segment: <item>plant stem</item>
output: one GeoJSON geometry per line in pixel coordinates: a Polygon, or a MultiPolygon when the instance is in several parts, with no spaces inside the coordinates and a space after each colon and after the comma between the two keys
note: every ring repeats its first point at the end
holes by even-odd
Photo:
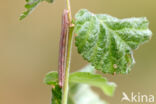
{"type": "Polygon", "coordinates": [[[72,47],[72,43],[73,31],[74,27],[72,25],[72,20],[71,11],[70,4],[70,0],[66,0],[66,5],[68,12],[68,17],[69,25],[67,35],[67,39],[68,37],[67,42],[67,48],[66,55],[66,59],[65,63],[66,61],[65,65],[66,69],[65,67],[65,74],[63,87],[62,100],[62,104],[67,104],[68,100],[68,95],[69,85],[69,81],[70,67],[71,55],[72,47]]]}
{"type": "Polygon", "coordinates": [[[71,11],[70,0],[66,0],[66,3],[67,9],[69,13],[68,14],[68,18],[71,25],[72,20],[71,11]]]}
{"type": "Polygon", "coordinates": [[[67,104],[68,96],[69,82],[69,76],[70,72],[69,74],[70,70],[70,64],[71,58],[72,44],[72,40],[73,34],[72,36],[73,31],[73,27],[69,27],[68,44],[67,42],[67,57],[66,64],[65,73],[65,77],[63,89],[62,104],[67,104]]]}

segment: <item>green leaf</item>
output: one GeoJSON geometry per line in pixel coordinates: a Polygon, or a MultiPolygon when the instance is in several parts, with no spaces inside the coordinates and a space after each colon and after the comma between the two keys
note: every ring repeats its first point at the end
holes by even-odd
{"type": "Polygon", "coordinates": [[[91,89],[89,85],[79,84],[75,84],[71,86],[70,85],[69,93],[68,104],[107,104],[105,101],[101,100],[97,93],[96,93],[91,89]]]}
{"type": "Polygon", "coordinates": [[[58,72],[50,72],[45,76],[44,80],[44,84],[45,83],[49,85],[52,85],[52,93],[51,104],[61,104],[62,94],[62,89],[58,84],[58,72]]]}
{"type": "MultiPolygon", "coordinates": [[[[48,85],[57,85],[58,83],[58,72],[54,71],[50,71],[52,72],[47,73],[44,79],[44,83],[48,85]]],[[[83,72],[87,72],[94,73],[95,71],[94,67],[89,64],[89,65],[86,66],[79,71],[83,72]]]]}
{"type": "Polygon", "coordinates": [[[71,74],[70,73],[70,77],[69,79],[71,83],[78,83],[87,84],[93,86],[97,86],[95,87],[101,88],[104,93],[109,96],[112,96],[115,90],[116,85],[114,84],[116,83],[108,82],[106,78],[105,78],[100,75],[93,74],[88,72],[76,72],[71,74]]]}
{"type": "Polygon", "coordinates": [[[51,104],[61,104],[62,94],[62,88],[59,87],[59,85],[55,85],[54,87],[53,85],[52,91],[52,95],[51,104]]]}
{"type": "Polygon", "coordinates": [[[52,0],[26,0],[27,4],[26,3],[25,8],[28,10],[24,12],[23,12],[20,17],[20,20],[24,19],[24,18],[30,14],[35,7],[37,7],[37,6],[40,2],[45,1],[49,3],[52,3],[54,1],[52,0]]]}
{"type": "MultiPolygon", "coordinates": [[[[106,95],[111,96],[112,96],[115,90],[116,84],[111,82],[108,82],[106,78],[105,78],[100,75],[92,74],[93,72],[94,74],[93,67],[90,65],[87,66],[80,70],[82,71],[80,72],[71,73],[69,79],[69,81],[72,85],[72,83],[76,83],[89,84],[89,85],[97,87],[102,89],[102,90],[106,95]]],[[[49,72],[46,76],[44,80],[45,83],[49,85],[57,85],[58,83],[58,73],[56,72],[49,72]]]]}
{"type": "MultiPolygon", "coordinates": [[[[114,83],[108,82],[105,78],[101,77],[103,76],[92,74],[96,72],[95,71],[94,67],[89,64],[80,70],[80,72],[78,72],[70,74],[70,79],[69,77],[70,85],[68,101],[68,104],[106,104],[106,102],[100,99],[98,95],[92,90],[89,85],[99,87],[100,88],[108,95],[112,95],[114,91],[116,85],[114,83]],[[79,83],[83,83],[84,84],[79,84],[79,83]],[[90,84],[88,85],[84,85],[86,84],[90,84]],[[95,81],[96,79],[96,83],[95,81]]],[[[49,72],[46,76],[44,80],[45,83],[49,85],[52,85],[52,104],[61,104],[61,101],[60,101],[62,93],[62,89],[58,86],[58,73],[56,72],[49,72]]]]}
{"type": "MultiPolygon", "coordinates": [[[[80,84],[70,83],[69,93],[68,100],[68,104],[107,104],[105,101],[100,99],[99,95],[93,91],[89,85],[84,84],[80,84]]],[[[89,64],[90,65],[87,65],[81,69],[80,68],[80,72],[89,72],[93,74],[94,72],[95,74],[95,70],[93,66],[89,64]]]]}
{"type": "Polygon", "coordinates": [[[45,76],[44,80],[44,84],[45,83],[48,85],[56,85],[58,82],[58,72],[50,72],[45,76]]]}
{"type": "Polygon", "coordinates": [[[121,73],[123,74],[128,73],[135,62],[133,58],[133,53],[132,51],[151,38],[152,32],[148,29],[148,25],[149,23],[147,19],[143,17],[144,18],[135,18],[119,19],[106,14],[94,14],[85,9],[82,9],[76,14],[75,19],[76,17],[75,25],[74,34],[77,34],[75,43],[78,49],[78,52],[82,55],[84,59],[91,63],[95,68],[95,69],[100,70],[104,73],[110,73],[112,74],[117,73],[121,73]]]}

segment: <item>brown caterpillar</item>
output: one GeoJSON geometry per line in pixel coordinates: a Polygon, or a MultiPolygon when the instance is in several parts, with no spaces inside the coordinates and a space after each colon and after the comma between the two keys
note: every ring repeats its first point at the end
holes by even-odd
{"type": "Polygon", "coordinates": [[[63,87],[65,73],[66,61],[66,52],[67,42],[68,36],[67,36],[69,29],[68,31],[69,27],[68,12],[68,10],[64,9],[63,16],[62,17],[62,21],[61,34],[60,38],[59,53],[59,62],[58,66],[59,78],[59,86],[62,87],[63,87]]]}

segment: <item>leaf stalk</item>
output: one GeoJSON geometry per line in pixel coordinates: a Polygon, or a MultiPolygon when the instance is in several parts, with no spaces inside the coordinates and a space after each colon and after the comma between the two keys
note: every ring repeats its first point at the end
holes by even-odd
{"type": "Polygon", "coordinates": [[[71,56],[72,46],[72,42],[73,38],[72,40],[73,34],[72,36],[73,31],[73,27],[69,27],[68,44],[67,42],[67,53],[66,60],[67,58],[66,62],[65,75],[65,76],[63,88],[63,92],[62,95],[63,93],[62,100],[62,104],[67,104],[68,95],[69,85],[69,80],[70,68],[71,56]]]}
{"type": "Polygon", "coordinates": [[[66,0],[66,5],[68,12],[68,18],[71,25],[72,22],[72,18],[71,11],[70,0],[66,0]]]}

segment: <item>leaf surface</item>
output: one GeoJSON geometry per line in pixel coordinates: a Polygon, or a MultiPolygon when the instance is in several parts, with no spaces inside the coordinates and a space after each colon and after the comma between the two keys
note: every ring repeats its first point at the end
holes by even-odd
{"type": "Polygon", "coordinates": [[[135,62],[133,56],[133,52],[131,51],[137,48],[142,44],[147,41],[151,38],[152,33],[148,28],[148,24],[149,24],[148,20],[144,17],[140,18],[135,18],[119,19],[106,14],[94,14],[85,9],[82,9],[76,14],[75,19],[76,17],[75,25],[74,34],[76,34],[75,43],[77,47],[78,51],[83,57],[86,60],[92,64],[95,68],[95,69],[100,70],[104,73],[110,73],[112,74],[117,73],[121,73],[123,74],[128,73],[135,62]]]}
{"type": "Polygon", "coordinates": [[[55,85],[54,87],[53,85],[52,92],[51,104],[61,104],[62,96],[62,87],[61,89],[59,85],[55,85]]]}
{"type": "Polygon", "coordinates": [[[20,19],[21,21],[23,19],[31,13],[36,6],[37,8],[37,6],[40,2],[45,1],[49,3],[52,3],[54,1],[52,0],[26,0],[27,3],[26,3],[25,7],[27,10],[21,14],[20,19]]]}
{"type": "Polygon", "coordinates": [[[46,85],[51,85],[52,86],[52,90],[50,91],[52,91],[51,104],[61,104],[62,94],[62,89],[58,84],[58,72],[53,71],[51,72],[50,72],[46,75],[44,79],[44,83],[48,84],[46,85]]]}
{"type": "Polygon", "coordinates": [[[53,71],[48,73],[47,74],[44,79],[44,83],[46,83],[48,85],[56,85],[58,82],[58,72],[53,71]]]}
{"type": "MultiPolygon", "coordinates": [[[[68,100],[68,104],[107,104],[104,100],[100,99],[99,95],[93,91],[89,85],[84,84],[70,83],[69,95],[68,100]]],[[[95,71],[94,67],[89,64],[89,65],[86,66],[79,71],[82,72],[86,72],[84,73],[88,72],[93,73],[91,74],[95,73],[95,71]]]]}
{"type": "MultiPolygon", "coordinates": [[[[70,84],[76,83],[74,84],[86,84],[100,88],[106,95],[111,96],[113,95],[116,87],[116,84],[112,82],[108,82],[108,80],[100,75],[94,74],[93,68],[94,69],[91,65],[89,65],[87,66],[82,69],[81,68],[81,72],[77,72],[73,73],[70,74],[69,79],[70,84]]],[[[58,83],[58,72],[49,72],[46,76],[44,80],[45,83],[49,85],[57,85],[58,83]]]]}
{"type": "Polygon", "coordinates": [[[106,95],[111,96],[113,95],[116,87],[115,83],[109,82],[108,82],[106,78],[105,78],[100,75],[93,74],[88,72],[76,72],[71,74],[69,79],[71,83],[79,83],[86,84],[97,87],[102,89],[102,90],[106,95]]]}

